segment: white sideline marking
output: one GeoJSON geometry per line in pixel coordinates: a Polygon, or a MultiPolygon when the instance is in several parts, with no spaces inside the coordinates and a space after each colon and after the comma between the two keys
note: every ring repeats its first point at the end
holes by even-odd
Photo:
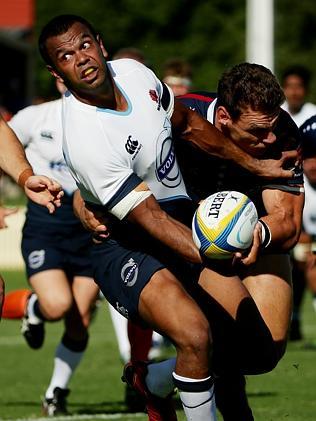
{"type": "MultiPolygon", "coordinates": [[[[146,416],[146,413],[115,413],[111,414],[82,414],[78,415],[60,416],[54,417],[53,416],[54,421],[61,421],[94,420],[109,420],[129,418],[137,418],[146,416]]],[[[4,421],[51,421],[52,417],[41,417],[39,418],[28,418],[8,419],[4,421]]]]}

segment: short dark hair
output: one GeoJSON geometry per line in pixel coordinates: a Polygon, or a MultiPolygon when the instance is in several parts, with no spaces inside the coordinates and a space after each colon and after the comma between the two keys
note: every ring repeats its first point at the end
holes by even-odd
{"type": "Polygon", "coordinates": [[[307,89],[309,85],[311,77],[311,72],[305,67],[301,65],[294,65],[287,67],[283,72],[281,78],[282,85],[283,87],[288,76],[295,76],[299,77],[302,81],[305,88],[307,89]]]}
{"type": "Polygon", "coordinates": [[[59,15],[51,19],[42,29],[39,38],[38,44],[40,53],[43,59],[47,64],[52,65],[51,59],[47,51],[46,43],[48,38],[56,36],[63,34],[76,23],[80,23],[87,27],[93,36],[97,39],[97,33],[91,24],[84,18],[80,16],[69,14],[62,14],[64,15],[59,15]]]}
{"type": "Polygon", "coordinates": [[[258,64],[246,63],[240,63],[223,73],[218,83],[217,95],[218,101],[218,105],[224,106],[230,114],[232,119],[236,119],[241,115],[242,111],[248,107],[255,111],[260,111],[269,114],[276,113],[285,99],[283,91],[277,79],[270,70],[263,66],[258,64]]]}

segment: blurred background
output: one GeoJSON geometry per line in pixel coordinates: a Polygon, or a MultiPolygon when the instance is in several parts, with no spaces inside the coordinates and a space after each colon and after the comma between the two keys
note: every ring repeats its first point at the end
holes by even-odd
{"type": "MultiPolygon", "coordinates": [[[[0,22],[0,41],[2,57],[0,71],[0,104],[12,113],[40,98],[48,98],[56,95],[50,75],[45,69],[37,51],[37,40],[40,29],[51,17],[61,13],[73,13],[82,15],[93,23],[99,30],[102,35],[110,57],[120,48],[133,46],[143,51],[147,63],[161,76],[163,63],[170,57],[179,56],[191,63],[193,86],[198,89],[215,90],[217,78],[223,69],[246,59],[247,17],[247,6],[254,1],[236,0],[148,0],[55,0],[0,0],[1,7],[0,22]]],[[[272,4],[273,13],[273,21],[267,24],[265,31],[267,36],[273,35],[267,33],[270,27],[274,29],[273,71],[278,75],[291,64],[300,64],[306,66],[313,74],[316,67],[316,8],[313,0],[301,0],[297,2],[290,0],[257,0],[259,4],[272,4]]],[[[311,100],[316,100],[316,79],[312,77],[309,95],[311,100]]],[[[257,29],[263,24],[264,14],[251,20],[257,29]]],[[[262,48],[262,39],[253,48],[258,51],[262,48]]]]}

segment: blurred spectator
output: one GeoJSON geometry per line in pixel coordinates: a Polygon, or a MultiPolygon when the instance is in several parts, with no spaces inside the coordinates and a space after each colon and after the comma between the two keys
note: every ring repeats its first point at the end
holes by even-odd
{"type": "Polygon", "coordinates": [[[162,79],[172,90],[175,96],[179,95],[183,95],[187,93],[190,89],[192,84],[192,69],[190,64],[186,61],[180,58],[173,58],[166,61],[163,67],[162,79]]]}
{"type": "Polygon", "coordinates": [[[140,49],[133,47],[126,47],[118,50],[113,56],[113,60],[124,58],[129,58],[138,61],[143,64],[147,64],[146,63],[145,57],[143,53],[140,49]]]}
{"type": "Polygon", "coordinates": [[[282,85],[286,99],[286,101],[282,106],[291,116],[297,125],[299,127],[310,117],[316,114],[316,105],[306,101],[309,89],[311,74],[307,68],[299,65],[295,65],[287,68],[283,73],[281,80],[282,85]]]}

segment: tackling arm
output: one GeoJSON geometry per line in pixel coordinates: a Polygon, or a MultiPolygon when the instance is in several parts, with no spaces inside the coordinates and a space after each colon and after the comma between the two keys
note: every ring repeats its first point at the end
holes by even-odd
{"type": "MultiPolygon", "coordinates": [[[[231,160],[251,172],[259,176],[267,178],[292,178],[294,172],[281,168],[285,161],[289,159],[295,159],[297,155],[297,151],[284,152],[280,160],[269,159],[267,160],[260,160],[248,154],[240,148],[229,138],[225,136],[213,125],[203,118],[197,113],[184,106],[183,104],[176,100],[174,110],[171,121],[176,134],[178,136],[184,140],[191,142],[207,153],[224,159],[231,160]]],[[[230,134],[236,138],[241,137],[248,138],[249,134],[241,130],[230,134]]]]}
{"type": "Polygon", "coordinates": [[[298,241],[301,229],[302,219],[302,214],[304,203],[304,193],[293,193],[284,191],[267,189],[263,191],[263,202],[267,212],[267,215],[261,218],[267,225],[271,232],[271,242],[268,247],[277,251],[287,251],[293,247],[298,241]]]}

